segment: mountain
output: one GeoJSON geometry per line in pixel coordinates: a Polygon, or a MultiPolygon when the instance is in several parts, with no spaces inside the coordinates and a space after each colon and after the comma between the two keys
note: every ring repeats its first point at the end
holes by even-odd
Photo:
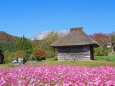
{"type": "Polygon", "coordinates": [[[20,39],[19,38],[19,37],[14,36],[10,35],[7,33],[3,31],[0,31],[0,42],[15,42],[20,39]]]}
{"type": "MultiPolygon", "coordinates": [[[[44,32],[40,32],[36,34],[31,37],[30,36],[30,40],[41,40],[46,36],[52,32],[52,31],[43,31],[44,32]]],[[[60,35],[58,36],[62,36],[68,34],[70,32],[67,30],[62,30],[58,31],[53,31],[54,32],[56,32],[60,35]]]]}
{"type": "Polygon", "coordinates": [[[112,36],[110,35],[115,36],[115,32],[113,32],[106,35],[112,36]]]}
{"type": "MultiPolygon", "coordinates": [[[[36,34],[31,37],[30,36],[30,40],[41,40],[46,36],[52,32],[52,31],[42,31],[44,32],[40,32],[36,34]]],[[[70,32],[67,30],[62,30],[58,31],[53,31],[55,32],[56,32],[60,35],[58,36],[62,36],[68,34],[70,32]]],[[[115,32],[110,33],[106,34],[108,35],[111,36],[109,35],[114,35],[115,37],[115,32]]]]}

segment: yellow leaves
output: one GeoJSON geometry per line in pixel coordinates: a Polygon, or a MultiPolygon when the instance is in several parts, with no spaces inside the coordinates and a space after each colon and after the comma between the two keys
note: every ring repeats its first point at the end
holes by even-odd
{"type": "Polygon", "coordinates": [[[19,57],[23,58],[25,55],[25,51],[23,50],[19,50],[15,52],[14,53],[15,58],[19,58],[19,57]]]}

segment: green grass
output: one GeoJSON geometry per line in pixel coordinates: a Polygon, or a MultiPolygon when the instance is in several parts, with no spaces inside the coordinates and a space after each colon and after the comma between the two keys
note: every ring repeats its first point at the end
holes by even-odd
{"type": "MultiPolygon", "coordinates": [[[[48,61],[43,63],[39,63],[31,65],[25,65],[26,66],[31,66],[29,67],[34,66],[47,65],[65,65],[78,66],[82,66],[93,67],[106,66],[111,66],[115,67],[115,62],[111,62],[98,60],[93,60],[91,61],[48,61]]],[[[0,69],[5,69],[15,67],[19,65],[17,64],[8,64],[6,65],[0,65],[0,69]]],[[[29,63],[31,64],[31,62],[29,63]]]]}
{"type": "Polygon", "coordinates": [[[111,52],[113,53],[109,53],[108,56],[115,56],[115,52],[111,52]]]}
{"type": "Polygon", "coordinates": [[[99,60],[102,60],[111,62],[115,62],[115,56],[99,56],[95,57],[99,60]]]}
{"type": "Polygon", "coordinates": [[[115,68],[115,62],[110,62],[104,61],[94,60],[92,61],[49,61],[44,63],[38,64],[36,64],[36,66],[43,65],[67,65],[78,66],[82,66],[93,67],[106,66],[114,66],[115,68]]]}
{"type": "Polygon", "coordinates": [[[35,63],[39,61],[27,61],[29,62],[25,62],[28,63],[35,63]]]}
{"type": "Polygon", "coordinates": [[[6,64],[4,65],[0,65],[0,69],[5,69],[15,67],[19,65],[17,64],[6,64]]]}

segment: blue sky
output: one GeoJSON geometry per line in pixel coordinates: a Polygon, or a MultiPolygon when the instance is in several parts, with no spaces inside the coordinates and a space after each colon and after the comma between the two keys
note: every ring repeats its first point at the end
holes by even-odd
{"type": "Polygon", "coordinates": [[[84,27],[84,31],[88,34],[98,33],[99,32],[106,33],[110,33],[114,31],[115,31],[115,0],[0,0],[0,31],[4,31],[8,33],[16,36],[20,36],[24,35],[28,38],[37,33],[43,31],[49,31],[68,30],[72,27],[77,27],[81,26],[84,27]]]}

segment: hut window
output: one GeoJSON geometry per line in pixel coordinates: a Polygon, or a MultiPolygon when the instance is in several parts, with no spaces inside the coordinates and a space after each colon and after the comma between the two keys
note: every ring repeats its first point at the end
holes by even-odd
{"type": "Polygon", "coordinates": [[[59,49],[59,52],[65,53],[66,51],[66,53],[71,52],[71,49],[59,49]]]}
{"type": "Polygon", "coordinates": [[[85,52],[89,51],[89,48],[83,48],[84,53],[85,52]]]}

